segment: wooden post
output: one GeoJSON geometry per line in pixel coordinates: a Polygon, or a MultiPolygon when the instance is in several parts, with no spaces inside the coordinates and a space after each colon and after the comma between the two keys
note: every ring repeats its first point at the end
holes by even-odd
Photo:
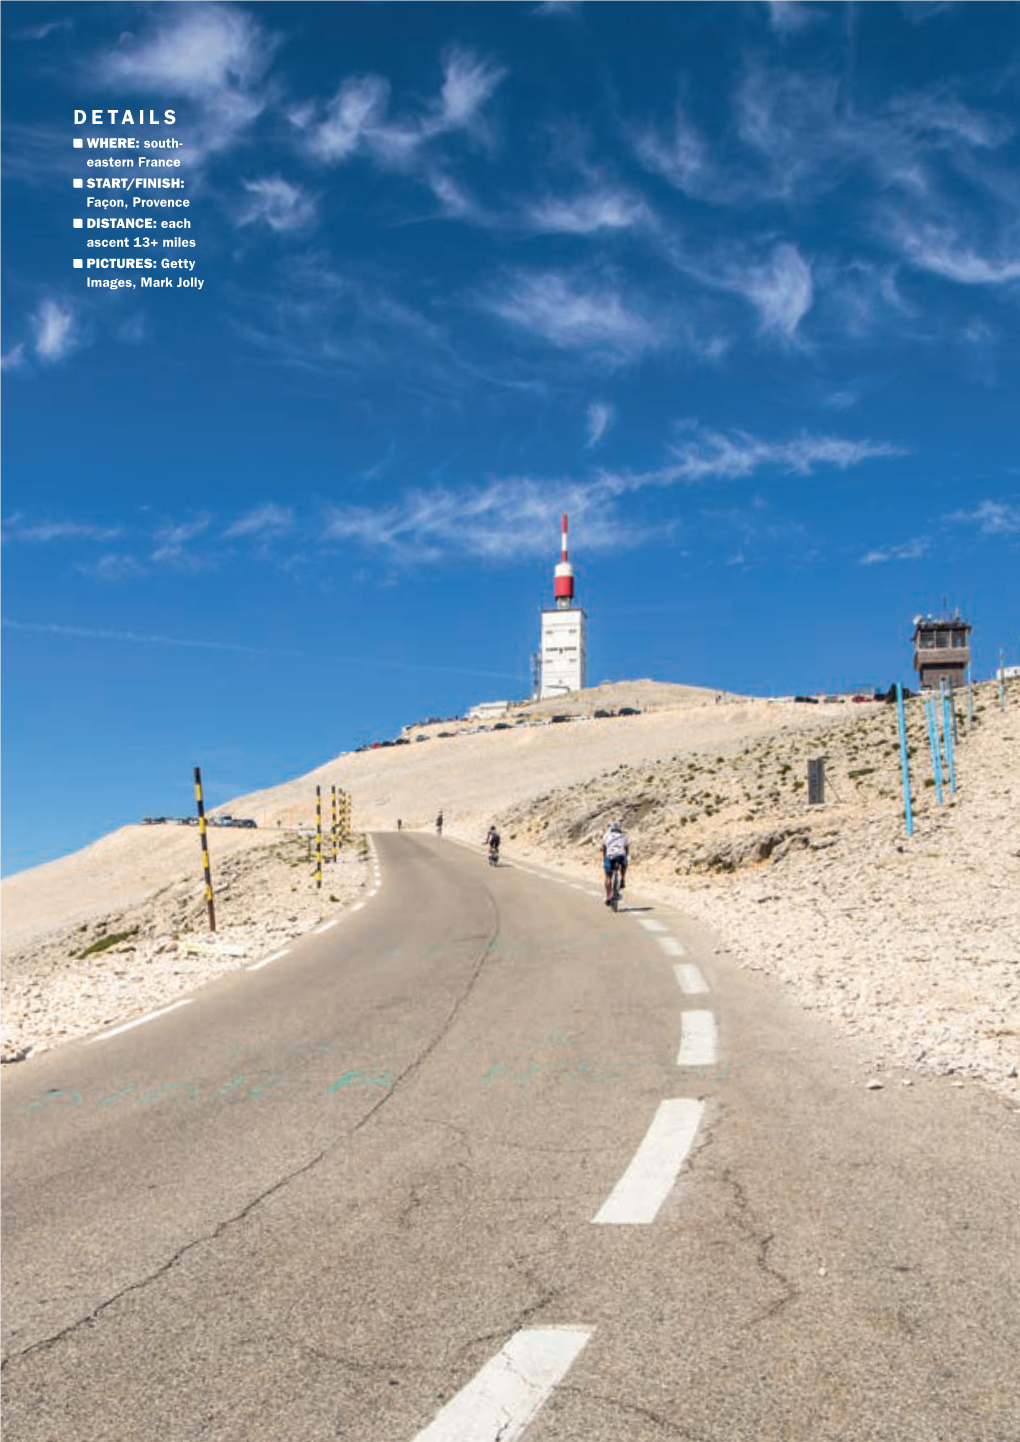
{"type": "Polygon", "coordinates": [[[194,770],[194,779],[199,825],[200,839],[203,859],[205,894],[210,932],[216,932],[216,925],[207,834],[207,827],[204,809],[200,768],[196,766],[194,770]]]}
{"type": "Polygon", "coordinates": [[[322,884],[322,821],[321,786],[316,785],[316,866],[315,877],[317,890],[321,890],[322,884]]]}

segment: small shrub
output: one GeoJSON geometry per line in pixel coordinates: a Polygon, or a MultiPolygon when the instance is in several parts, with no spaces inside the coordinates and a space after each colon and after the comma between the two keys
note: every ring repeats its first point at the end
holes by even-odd
{"type": "Polygon", "coordinates": [[[111,934],[98,940],[77,955],[77,959],[84,959],[92,955],[98,954],[117,945],[126,940],[137,935],[138,931],[137,927],[127,931],[111,934]]]}

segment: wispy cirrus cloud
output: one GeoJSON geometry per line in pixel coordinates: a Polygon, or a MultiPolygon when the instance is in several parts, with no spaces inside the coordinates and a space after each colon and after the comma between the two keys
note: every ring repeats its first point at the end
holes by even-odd
{"type": "Polygon", "coordinates": [[[612,286],[587,283],[556,272],[533,274],[516,273],[497,293],[482,300],[482,308],[561,349],[582,350],[591,356],[616,363],[630,362],[665,344],[666,335],[662,325],[636,309],[612,286]]]}
{"type": "Polygon", "coordinates": [[[775,247],[770,258],[765,263],[725,268],[714,281],[715,285],[743,294],[758,312],[760,330],[764,334],[780,337],[789,343],[796,340],[799,325],[811,307],[814,295],[811,266],[801,256],[796,246],[789,243],[781,243],[775,247]]]}
{"type": "Polygon", "coordinates": [[[156,546],[151,555],[151,560],[157,564],[168,564],[187,569],[194,569],[206,563],[192,550],[186,549],[188,543],[206,534],[212,525],[213,517],[210,513],[200,513],[186,521],[169,523],[158,527],[155,534],[156,546]]]}
{"type": "Polygon", "coordinates": [[[955,227],[941,225],[934,222],[918,223],[903,215],[894,220],[892,227],[906,257],[914,266],[964,285],[1002,285],[1020,280],[1020,244],[1015,245],[1012,254],[981,255],[969,244],[961,239],[955,227]]]}
{"type": "Polygon", "coordinates": [[[329,165],[341,164],[363,154],[385,169],[411,169],[420,165],[431,143],[456,132],[467,133],[478,142],[489,138],[483,110],[507,73],[503,67],[465,47],[451,47],[442,57],[443,77],[439,95],[415,116],[390,118],[391,87],[389,81],[378,75],[348,77],[325,108],[324,116],[314,101],[292,108],[289,119],[303,136],[304,148],[310,156],[329,165]]]}
{"type": "Polygon", "coordinates": [[[38,43],[47,39],[52,35],[66,32],[73,29],[73,23],[68,17],[58,21],[52,21],[36,26],[28,27],[15,33],[14,38],[18,40],[38,43]]]}
{"type": "Polygon", "coordinates": [[[615,412],[611,404],[604,402],[591,402],[587,410],[587,418],[588,436],[585,444],[588,449],[595,447],[602,440],[613,421],[615,412]]]}
{"type": "Polygon", "coordinates": [[[436,564],[451,556],[468,555],[499,564],[547,552],[561,512],[567,510],[580,543],[589,552],[633,547],[662,532],[662,522],[649,529],[634,520],[632,505],[622,514],[618,503],[642,491],[717,481],[744,480],[770,471],[806,477],[826,469],[846,470],[876,459],[902,456],[905,452],[895,444],[828,436],[801,435],[785,441],[769,441],[741,431],[723,433],[698,428],[674,447],[674,463],[646,472],[600,470],[586,477],[552,477],[514,476],[492,480],[481,487],[415,489],[387,504],[331,507],[324,516],[321,537],[324,543],[351,542],[369,551],[380,551],[404,566],[436,564]]]}
{"type": "MultiPolygon", "coordinates": [[[[633,149],[644,168],[691,197],[720,205],[754,205],[766,202],[813,198],[865,176],[877,184],[879,196],[930,197],[933,204],[944,203],[938,181],[946,166],[970,171],[975,154],[990,157],[1016,134],[1015,120],[988,107],[977,109],[947,87],[895,94],[882,105],[868,108],[850,102],[841,75],[815,67],[811,71],[750,60],[735,88],[731,125],[710,142],[683,105],[677,106],[671,133],[651,124],[632,130],[633,149]]],[[[992,173],[973,176],[976,182],[994,191],[998,178],[992,173]]]]}
{"type": "Polygon", "coordinates": [[[292,507],[285,507],[270,503],[265,503],[240,516],[226,528],[224,535],[230,538],[239,537],[256,537],[263,538],[282,535],[292,530],[294,525],[294,513],[292,507]]]}
{"type": "Polygon", "coordinates": [[[37,355],[47,362],[59,361],[74,348],[78,340],[78,333],[74,314],[69,308],[51,300],[46,300],[42,304],[37,315],[33,317],[34,331],[34,347],[37,355]]]}
{"type": "Polygon", "coordinates": [[[198,3],[138,11],[149,22],[140,36],[125,30],[115,47],[100,55],[89,67],[103,81],[134,93],[152,92],[191,100],[188,142],[190,156],[194,161],[231,147],[264,111],[268,102],[266,76],[279,41],[243,7],[216,3],[198,3]]]}
{"type": "Polygon", "coordinates": [[[25,343],[19,343],[0,358],[0,368],[4,371],[14,370],[22,366],[25,360],[25,343]]]}
{"type": "Polygon", "coordinates": [[[784,36],[799,33],[826,17],[823,12],[801,0],[766,0],[770,25],[775,31],[784,36]]]}
{"type": "Polygon", "coordinates": [[[251,200],[241,211],[237,223],[241,226],[263,226],[275,232],[290,232],[306,229],[314,223],[316,216],[316,201],[300,186],[278,177],[273,177],[242,182],[251,200]]]}
{"type": "Polygon", "coordinates": [[[70,540],[86,540],[104,542],[117,538],[123,533],[120,526],[104,526],[93,523],[67,520],[34,522],[28,523],[18,514],[3,521],[2,532],[4,540],[41,544],[70,540]]]}
{"type": "Polygon", "coordinates": [[[908,561],[919,559],[930,549],[931,539],[925,535],[899,544],[873,549],[859,558],[858,564],[867,566],[908,561]]]}
{"type": "Polygon", "coordinates": [[[3,616],[1,623],[4,628],[23,633],[99,641],[111,641],[154,646],[229,652],[254,655],[267,655],[271,654],[298,655],[296,651],[285,651],[202,638],[183,638],[110,629],[85,627],[60,623],[42,622],[25,622],[3,616]]]}
{"type": "Polygon", "coordinates": [[[948,514],[945,519],[950,523],[971,525],[976,527],[982,535],[1020,535],[1020,505],[987,499],[980,502],[973,510],[959,510],[948,514]]]}
{"type": "Polygon", "coordinates": [[[537,230],[553,233],[584,235],[604,231],[632,229],[650,223],[651,213],[645,201],[631,192],[600,189],[569,198],[556,197],[533,203],[527,210],[526,222],[537,230]]]}
{"type": "Polygon", "coordinates": [[[80,561],[75,563],[74,569],[91,579],[111,584],[138,579],[148,574],[146,567],[134,555],[118,553],[107,553],[92,561],[80,561]]]}

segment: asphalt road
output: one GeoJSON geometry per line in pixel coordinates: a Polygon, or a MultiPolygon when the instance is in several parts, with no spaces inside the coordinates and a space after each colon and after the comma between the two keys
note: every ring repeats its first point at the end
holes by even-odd
{"type": "Polygon", "coordinates": [[[264,966],[202,988],[189,1003],[124,1033],[71,1044],[4,1072],[4,1432],[7,1442],[347,1439],[351,1442],[551,1442],[681,1438],[696,1442],[1018,1442],[1020,1430],[1020,1166],[1014,1111],[982,1090],[933,1079],[866,1089],[865,1048],[783,1002],[774,985],[730,965],[710,936],[677,914],[640,903],[612,916],[593,893],[427,836],[377,837],[383,887],[365,908],[264,966]]]}

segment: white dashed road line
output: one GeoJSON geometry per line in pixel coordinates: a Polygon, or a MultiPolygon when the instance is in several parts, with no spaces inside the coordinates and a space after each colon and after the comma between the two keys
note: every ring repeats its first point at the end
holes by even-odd
{"type": "Polygon", "coordinates": [[[339,918],[335,918],[328,921],[322,925],[313,929],[314,934],[321,934],[338,924],[339,918]]]}
{"type": "Polygon", "coordinates": [[[711,1011],[703,1010],[685,1011],[682,1016],[682,1038],[677,1060],[678,1066],[706,1066],[714,1064],[717,1058],[717,1037],[715,1017],[711,1011]]]}
{"type": "Polygon", "coordinates": [[[256,971],[266,966],[288,954],[288,949],[284,949],[272,954],[245,969],[249,971],[256,971]]]}
{"type": "Polygon", "coordinates": [[[91,1044],[106,1040],[157,1019],[181,1007],[191,1005],[191,999],[183,999],[144,1016],[103,1033],[91,1039],[91,1044]]]}
{"type": "Polygon", "coordinates": [[[670,936],[663,936],[658,938],[659,944],[666,955],[675,956],[681,956],[686,954],[686,950],[682,943],[670,936]]]}
{"type": "Polygon", "coordinates": [[[432,1423],[416,1435],[414,1442],[475,1442],[498,1437],[501,1442],[510,1442],[519,1437],[591,1338],[591,1329],[571,1327],[549,1327],[519,1331],[438,1414],[432,1423]]]}
{"type": "Polygon", "coordinates": [[[688,994],[703,994],[709,992],[709,987],[700,969],[695,964],[688,963],[675,965],[674,972],[678,983],[682,991],[688,994]]]}
{"type": "Polygon", "coordinates": [[[652,932],[663,932],[667,929],[662,922],[652,919],[638,917],[638,923],[645,929],[652,932]]]}
{"type": "Polygon", "coordinates": [[[646,1224],[652,1222],[672,1188],[696,1135],[704,1106],[698,1099],[678,1098],[661,1102],[649,1129],[625,1173],[592,1221],[597,1224],[646,1224]]]}

